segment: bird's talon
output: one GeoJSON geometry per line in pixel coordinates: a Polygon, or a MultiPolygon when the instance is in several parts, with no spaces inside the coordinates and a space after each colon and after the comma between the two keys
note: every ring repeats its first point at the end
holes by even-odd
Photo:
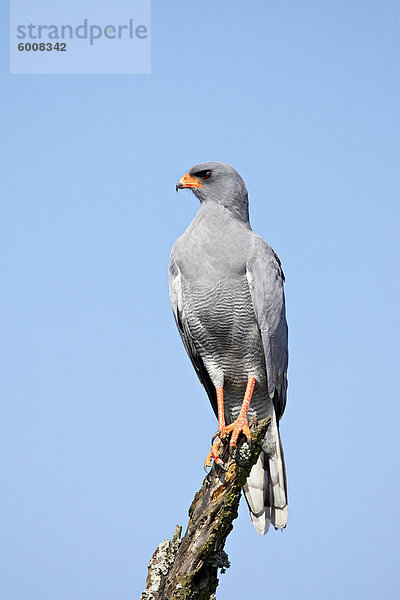
{"type": "Polygon", "coordinates": [[[220,457],[217,457],[215,460],[216,464],[224,471],[225,471],[226,473],[227,469],[224,464],[220,457]]]}
{"type": "Polygon", "coordinates": [[[205,467],[211,467],[212,459],[218,465],[225,470],[223,462],[219,455],[219,451],[222,441],[219,430],[212,438],[211,449],[205,460],[205,467]]]}
{"type": "Polygon", "coordinates": [[[211,446],[215,445],[214,444],[215,439],[219,437],[220,437],[220,433],[218,430],[213,436],[211,442],[211,446]]]}
{"type": "Polygon", "coordinates": [[[204,462],[204,470],[208,473],[207,469],[211,467],[212,459],[212,453],[210,450],[210,452],[207,456],[204,462]]]}

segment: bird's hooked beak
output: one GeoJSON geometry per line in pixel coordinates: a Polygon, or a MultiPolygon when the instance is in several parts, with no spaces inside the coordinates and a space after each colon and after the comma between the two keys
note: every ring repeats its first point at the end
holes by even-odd
{"type": "Polygon", "coordinates": [[[187,173],[187,174],[183,175],[176,185],[176,191],[178,192],[179,189],[188,188],[202,188],[204,187],[200,182],[198,178],[187,173]]]}

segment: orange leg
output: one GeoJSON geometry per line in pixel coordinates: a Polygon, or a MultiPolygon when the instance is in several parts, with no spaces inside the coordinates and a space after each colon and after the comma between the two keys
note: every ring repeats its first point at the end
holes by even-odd
{"type": "Polygon", "coordinates": [[[251,439],[251,435],[247,419],[247,414],[249,406],[253,393],[256,381],[254,377],[249,377],[243,401],[241,409],[239,415],[235,421],[230,425],[225,428],[224,433],[228,433],[232,431],[232,434],[230,442],[230,447],[235,447],[239,436],[242,431],[249,442],[251,439]]]}
{"type": "Polygon", "coordinates": [[[224,408],[223,391],[223,387],[221,386],[216,387],[218,418],[219,435],[216,435],[215,442],[212,444],[210,453],[208,455],[205,461],[205,467],[210,467],[211,465],[212,459],[214,459],[216,463],[222,465],[222,461],[219,457],[219,451],[218,451],[221,441],[220,434],[225,433],[225,423],[224,408]]]}
{"type": "Polygon", "coordinates": [[[222,386],[220,387],[216,387],[217,402],[218,416],[218,421],[219,431],[222,432],[225,427],[224,403],[223,396],[223,388],[222,386]]]}

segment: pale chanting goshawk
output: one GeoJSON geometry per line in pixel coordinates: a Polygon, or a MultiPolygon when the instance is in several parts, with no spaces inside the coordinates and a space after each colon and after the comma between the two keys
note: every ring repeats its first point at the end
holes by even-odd
{"type": "Polygon", "coordinates": [[[207,162],[193,166],[179,181],[175,189],[190,188],[200,201],[200,208],[187,230],[175,243],[171,252],[169,272],[170,296],[175,319],[186,350],[218,418],[218,434],[205,463],[209,467],[213,458],[220,465],[219,449],[222,439],[231,433],[230,446],[235,447],[240,432],[251,438],[247,418],[255,414],[260,419],[270,416],[271,420],[264,439],[263,449],[244,486],[244,491],[253,523],[258,533],[265,534],[271,522],[275,528],[285,528],[287,521],[287,487],[283,453],[279,431],[279,421],[283,414],[286,402],[288,350],[284,292],[284,277],[279,259],[267,242],[252,231],[249,223],[247,190],[244,181],[233,167],[221,162],[207,162]]]}

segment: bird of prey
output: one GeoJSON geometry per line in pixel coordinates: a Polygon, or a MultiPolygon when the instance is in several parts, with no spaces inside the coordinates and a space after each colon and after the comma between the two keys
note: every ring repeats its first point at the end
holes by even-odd
{"type": "Polygon", "coordinates": [[[286,402],[288,354],[284,291],[284,277],[279,259],[268,243],[252,231],[249,223],[247,190],[244,181],[233,167],[221,162],[206,162],[194,166],[177,182],[176,189],[190,188],[200,202],[200,208],[187,230],[175,243],[170,256],[169,275],[170,297],[175,319],[186,350],[199,378],[207,393],[218,420],[218,433],[204,464],[211,466],[212,460],[221,465],[219,450],[221,439],[231,434],[230,447],[234,448],[241,433],[251,440],[247,417],[255,415],[260,419],[270,416],[271,421],[264,438],[263,449],[244,486],[244,493],[256,531],[263,536],[271,523],[276,528],[285,528],[287,520],[287,487],[283,453],[279,431],[279,421],[283,414],[286,402]]]}

